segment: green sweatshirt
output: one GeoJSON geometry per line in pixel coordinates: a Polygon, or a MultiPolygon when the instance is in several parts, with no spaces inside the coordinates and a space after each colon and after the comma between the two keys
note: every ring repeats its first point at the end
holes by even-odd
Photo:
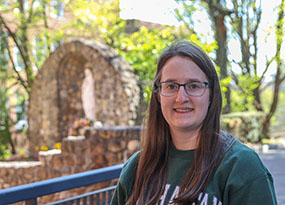
{"type": "MultiPolygon", "coordinates": [[[[199,204],[204,205],[267,205],[273,205],[277,203],[272,177],[256,153],[248,147],[237,141],[225,155],[220,165],[213,172],[205,192],[200,194],[198,198],[199,204]]],[[[158,204],[161,205],[170,203],[172,199],[176,197],[179,192],[179,187],[192,161],[195,150],[182,151],[176,149],[172,144],[169,154],[167,174],[167,183],[163,194],[158,204]]],[[[111,202],[112,205],[121,205],[125,204],[131,194],[135,178],[135,168],[138,162],[139,152],[131,157],[125,164],[122,170],[119,181],[111,202]]],[[[232,139],[229,135],[227,142],[228,142],[227,146],[232,139]]]]}

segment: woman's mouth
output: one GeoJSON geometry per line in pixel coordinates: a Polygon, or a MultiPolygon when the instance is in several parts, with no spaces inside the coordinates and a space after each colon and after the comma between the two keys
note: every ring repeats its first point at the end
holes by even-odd
{"type": "Polygon", "coordinates": [[[193,108],[174,108],[175,111],[181,113],[185,113],[190,112],[194,110],[193,108]]]}

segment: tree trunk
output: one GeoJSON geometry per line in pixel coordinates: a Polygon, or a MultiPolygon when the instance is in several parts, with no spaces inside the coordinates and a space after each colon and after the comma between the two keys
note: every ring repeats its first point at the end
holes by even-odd
{"type": "Polygon", "coordinates": [[[269,133],[270,123],[271,119],[275,112],[278,104],[279,95],[280,85],[282,82],[282,80],[280,78],[281,73],[280,68],[280,66],[278,70],[277,68],[277,72],[274,85],[274,89],[273,100],[270,109],[269,113],[266,116],[265,120],[263,124],[263,135],[264,133],[265,138],[269,138],[269,133]]]}
{"type": "Polygon", "coordinates": [[[279,8],[278,15],[278,20],[275,25],[276,29],[276,33],[275,31],[276,37],[276,56],[277,72],[275,77],[273,98],[269,113],[266,116],[266,118],[263,125],[263,133],[265,137],[269,138],[269,133],[270,123],[271,119],[275,112],[278,104],[280,86],[283,81],[285,80],[285,76],[282,76],[282,73],[283,61],[281,57],[281,49],[283,41],[282,42],[284,35],[284,22],[285,8],[285,4],[284,0],[282,0],[282,1],[279,8]]]}
{"type": "MultiPolygon", "coordinates": [[[[228,13],[219,9],[221,6],[216,1],[216,5],[213,1],[207,1],[208,5],[209,14],[210,14],[213,24],[215,32],[215,40],[217,41],[218,47],[217,51],[216,52],[216,63],[220,68],[220,75],[221,79],[228,77],[227,65],[228,61],[227,55],[228,51],[227,42],[227,31],[224,18],[228,13]]],[[[231,96],[230,89],[228,86],[225,94],[226,100],[227,101],[225,106],[223,110],[223,113],[230,113],[231,111],[231,96]]]]}
{"type": "Polygon", "coordinates": [[[11,147],[11,152],[12,154],[16,154],[16,149],[14,143],[12,139],[11,131],[10,130],[10,126],[11,128],[9,121],[10,121],[9,117],[9,115],[5,121],[6,126],[5,131],[7,135],[6,137],[9,139],[7,139],[11,147]]]}
{"type": "Polygon", "coordinates": [[[261,103],[260,92],[260,83],[259,86],[255,89],[254,90],[254,99],[255,97],[254,105],[257,111],[261,111],[262,112],[264,111],[261,103]]]}

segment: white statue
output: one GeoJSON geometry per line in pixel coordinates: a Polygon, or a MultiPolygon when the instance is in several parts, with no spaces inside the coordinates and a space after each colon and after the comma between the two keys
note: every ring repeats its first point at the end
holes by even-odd
{"type": "Polygon", "coordinates": [[[82,102],[85,115],[86,118],[91,120],[95,121],[95,81],[93,77],[92,71],[88,68],[85,68],[84,73],[85,73],[85,77],[82,84],[82,102]]]}

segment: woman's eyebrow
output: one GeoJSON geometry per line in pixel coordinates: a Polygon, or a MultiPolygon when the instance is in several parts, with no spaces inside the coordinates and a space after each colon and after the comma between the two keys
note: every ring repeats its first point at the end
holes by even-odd
{"type": "Polygon", "coordinates": [[[178,80],[173,79],[167,79],[163,81],[166,82],[174,82],[178,80]]]}
{"type": "MultiPolygon", "coordinates": [[[[203,80],[196,78],[189,78],[191,79],[186,79],[185,83],[186,82],[202,82],[203,80]]],[[[163,81],[165,82],[176,82],[179,80],[170,78],[165,80],[163,81]]]]}

